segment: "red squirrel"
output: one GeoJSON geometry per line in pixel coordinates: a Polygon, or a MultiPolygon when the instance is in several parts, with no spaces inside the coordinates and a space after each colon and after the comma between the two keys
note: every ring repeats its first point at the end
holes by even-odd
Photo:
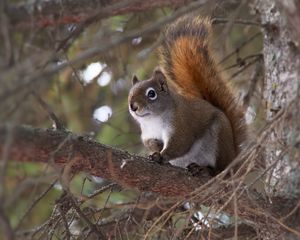
{"type": "Polygon", "coordinates": [[[139,81],[135,75],[132,80],[133,85],[129,93],[128,102],[130,113],[139,124],[141,129],[141,137],[144,144],[152,153],[159,153],[163,160],[180,167],[186,167],[194,162],[201,167],[208,166],[221,172],[237,156],[247,135],[244,117],[244,111],[237,101],[231,90],[220,73],[213,58],[213,54],[210,45],[211,41],[211,21],[206,18],[188,16],[181,18],[166,28],[162,45],[159,50],[160,64],[149,80],[139,81]]]}

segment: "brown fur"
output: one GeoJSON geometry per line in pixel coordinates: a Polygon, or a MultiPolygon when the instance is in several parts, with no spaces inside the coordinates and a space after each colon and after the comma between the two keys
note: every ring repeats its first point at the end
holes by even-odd
{"type": "MultiPolygon", "coordinates": [[[[190,17],[184,17],[172,24],[166,29],[164,40],[159,52],[162,66],[162,70],[166,76],[168,84],[177,90],[178,93],[190,99],[204,99],[223,112],[228,119],[233,130],[234,146],[236,154],[240,152],[241,148],[241,144],[245,141],[246,135],[246,127],[244,119],[244,111],[237,103],[236,99],[231,90],[224,80],[224,77],[217,72],[217,67],[212,56],[213,54],[210,46],[211,24],[208,18],[190,17]]],[[[227,144],[224,142],[219,145],[227,144]]],[[[221,139],[227,139],[225,137],[221,139]]]]}

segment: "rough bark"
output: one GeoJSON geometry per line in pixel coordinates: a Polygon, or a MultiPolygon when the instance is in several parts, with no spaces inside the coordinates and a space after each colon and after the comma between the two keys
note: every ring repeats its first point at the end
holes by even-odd
{"type": "MultiPolygon", "coordinates": [[[[264,47],[263,51],[264,55],[265,71],[264,94],[266,105],[266,120],[271,121],[281,109],[288,112],[288,118],[284,119],[280,124],[270,135],[268,139],[268,147],[265,158],[269,166],[277,161],[280,154],[288,148],[296,144],[299,133],[299,113],[295,110],[299,104],[299,69],[300,65],[299,56],[299,51],[295,50],[292,44],[292,30],[283,14],[280,13],[277,6],[274,1],[264,1],[258,1],[259,10],[261,14],[264,36],[264,47]]],[[[283,162],[281,159],[272,175],[282,176],[286,175],[290,171],[290,167],[294,158],[287,155],[283,162]]],[[[273,178],[272,185],[277,184],[277,180],[273,178]]]]}
{"type": "MultiPolygon", "coordinates": [[[[297,18],[292,18],[297,8],[293,7],[294,1],[284,1],[258,0],[256,6],[261,15],[264,39],[263,43],[264,65],[265,70],[264,83],[264,97],[266,109],[266,118],[269,122],[275,117],[279,111],[284,111],[286,116],[270,134],[267,139],[265,154],[265,159],[268,166],[274,166],[269,173],[268,181],[269,187],[266,191],[279,201],[273,202],[274,208],[274,212],[278,213],[284,211],[282,206],[292,201],[296,204],[295,210],[299,218],[299,185],[300,181],[299,168],[299,140],[300,130],[299,126],[300,118],[299,110],[300,106],[299,82],[300,54],[292,37],[299,37],[299,25],[297,25],[297,18]]],[[[286,238],[287,236],[277,231],[271,232],[262,225],[262,235],[264,239],[274,239],[279,237],[286,238]]],[[[295,221],[291,220],[295,229],[300,229],[299,220],[295,221]]]]}
{"type": "Polygon", "coordinates": [[[112,148],[98,143],[87,137],[78,136],[69,132],[54,130],[35,129],[30,127],[13,127],[15,128],[3,127],[0,128],[0,154],[3,154],[7,139],[10,133],[13,140],[8,147],[8,153],[9,159],[25,162],[36,162],[54,164],[62,166],[66,166],[71,169],[74,174],[82,171],[117,182],[123,186],[139,189],[141,191],[150,191],[169,196],[184,196],[191,192],[209,180],[207,179],[200,179],[192,176],[182,169],[166,165],[162,165],[151,162],[143,157],[131,155],[125,151],[112,148]]]}
{"type": "Polygon", "coordinates": [[[281,13],[281,14],[285,16],[289,24],[290,28],[292,31],[291,33],[294,37],[297,45],[299,43],[300,39],[300,27],[299,29],[300,23],[300,7],[299,2],[298,0],[294,0],[284,1],[277,0],[277,4],[279,5],[279,10],[281,13]]]}

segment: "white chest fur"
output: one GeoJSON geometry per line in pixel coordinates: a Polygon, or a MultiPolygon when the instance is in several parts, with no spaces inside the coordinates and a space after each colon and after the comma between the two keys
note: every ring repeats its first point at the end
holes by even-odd
{"type": "Polygon", "coordinates": [[[170,125],[170,122],[163,121],[163,119],[168,119],[170,118],[165,118],[161,116],[154,116],[156,117],[150,116],[145,116],[147,117],[139,118],[137,120],[140,125],[142,133],[141,136],[142,140],[145,141],[149,139],[157,139],[162,141],[163,143],[163,150],[167,147],[170,137],[172,133],[172,129],[170,125]]]}

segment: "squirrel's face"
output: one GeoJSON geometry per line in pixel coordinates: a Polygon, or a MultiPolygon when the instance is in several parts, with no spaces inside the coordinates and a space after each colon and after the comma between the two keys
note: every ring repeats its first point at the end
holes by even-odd
{"type": "Polygon", "coordinates": [[[133,85],[129,93],[128,102],[130,114],[137,120],[141,118],[152,117],[161,115],[163,113],[167,110],[171,103],[171,99],[165,77],[160,70],[155,70],[153,75],[150,79],[143,81],[139,81],[136,76],[133,77],[132,82],[133,85]]]}

